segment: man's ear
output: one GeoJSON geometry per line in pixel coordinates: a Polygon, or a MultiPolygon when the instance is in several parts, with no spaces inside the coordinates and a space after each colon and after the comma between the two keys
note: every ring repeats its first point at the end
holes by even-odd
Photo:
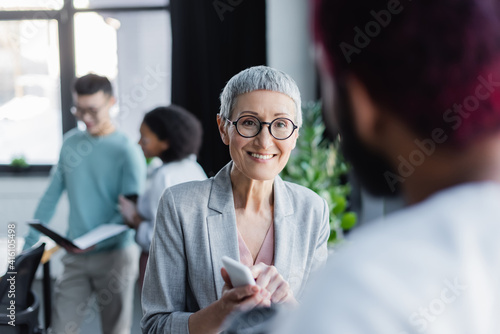
{"type": "Polygon", "coordinates": [[[383,117],[381,110],[377,106],[369,94],[365,86],[357,77],[350,75],[347,79],[346,83],[350,102],[355,129],[362,140],[367,143],[376,143],[380,123],[383,117]]]}
{"type": "Polygon", "coordinates": [[[110,106],[112,106],[116,103],[116,99],[112,94],[109,99],[110,106]]]}
{"type": "Polygon", "coordinates": [[[221,116],[220,114],[217,114],[217,122],[220,135],[222,140],[225,145],[229,145],[229,140],[227,131],[226,122],[221,116]]]}

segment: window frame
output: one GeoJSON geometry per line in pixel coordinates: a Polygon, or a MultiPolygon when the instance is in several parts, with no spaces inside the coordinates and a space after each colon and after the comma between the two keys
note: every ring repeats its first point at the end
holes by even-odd
{"type": "MultiPolygon", "coordinates": [[[[79,13],[92,12],[125,12],[156,11],[161,10],[170,11],[170,2],[163,6],[138,6],[116,7],[90,8],[75,8],[73,4],[73,0],[64,0],[63,8],[55,10],[51,9],[43,10],[0,10],[0,21],[27,20],[56,20],[58,24],[59,56],[60,70],[60,85],[62,128],[62,134],[64,134],[78,125],[70,110],[73,104],[72,91],[72,85],[75,79],[75,51],[74,28],[74,16],[79,13]]],[[[44,165],[34,164],[26,171],[19,173],[17,169],[7,164],[0,164],[0,176],[31,175],[39,176],[48,174],[53,165],[44,165]]]]}

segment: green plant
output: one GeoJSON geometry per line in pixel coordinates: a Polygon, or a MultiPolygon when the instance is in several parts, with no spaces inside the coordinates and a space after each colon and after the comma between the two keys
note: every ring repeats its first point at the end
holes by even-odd
{"type": "Polygon", "coordinates": [[[10,166],[20,169],[29,167],[29,165],[26,161],[24,156],[20,155],[22,156],[14,157],[11,161],[10,166]]]}
{"type": "Polygon", "coordinates": [[[325,139],[324,135],[325,127],[321,114],[321,102],[309,102],[303,106],[303,122],[295,149],[292,153],[288,162],[281,175],[284,179],[304,186],[314,191],[327,201],[330,211],[330,226],[331,232],[329,240],[330,245],[343,240],[344,231],[351,229],[356,223],[357,218],[354,212],[346,211],[348,206],[348,196],[351,190],[349,185],[342,181],[345,177],[349,169],[338,149],[338,139],[333,143],[325,139]]]}

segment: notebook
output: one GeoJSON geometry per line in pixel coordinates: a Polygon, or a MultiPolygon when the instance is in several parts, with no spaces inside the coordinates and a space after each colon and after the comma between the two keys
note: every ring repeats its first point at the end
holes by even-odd
{"type": "Polygon", "coordinates": [[[52,239],[58,244],[62,246],[68,246],[77,248],[83,250],[87,249],[102,241],[119,234],[129,229],[129,226],[118,224],[104,224],[73,240],[69,240],[68,238],[64,237],[47,226],[37,220],[27,223],[32,227],[46,235],[52,239]]]}

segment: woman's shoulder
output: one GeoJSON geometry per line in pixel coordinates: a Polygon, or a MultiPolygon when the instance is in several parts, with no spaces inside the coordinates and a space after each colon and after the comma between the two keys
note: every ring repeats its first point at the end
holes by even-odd
{"type": "Polygon", "coordinates": [[[164,163],[159,169],[163,173],[168,174],[166,173],[177,174],[194,174],[193,179],[206,179],[206,175],[201,165],[197,162],[195,156],[192,158],[190,157],[180,160],[164,163]]]}
{"type": "Polygon", "coordinates": [[[304,186],[294,183],[287,181],[282,181],[284,186],[291,198],[291,200],[299,205],[304,206],[304,205],[309,206],[313,205],[316,206],[323,206],[325,200],[315,192],[308,188],[304,186]]]}
{"type": "Polygon", "coordinates": [[[316,199],[321,199],[321,198],[317,193],[310,189],[306,187],[292,182],[286,181],[282,180],[284,181],[282,181],[288,191],[297,196],[300,197],[304,196],[304,197],[316,199]]]}
{"type": "Polygon", "coordinates": [[[181,200],[186,200],[192,202],[197,199],[205,197],[208,198],[213,182],[213,178],[209,179],[201,180],[195,180],[177,184],[167,188],[166,192],[167,191],[175,198],[181,200]]]}

